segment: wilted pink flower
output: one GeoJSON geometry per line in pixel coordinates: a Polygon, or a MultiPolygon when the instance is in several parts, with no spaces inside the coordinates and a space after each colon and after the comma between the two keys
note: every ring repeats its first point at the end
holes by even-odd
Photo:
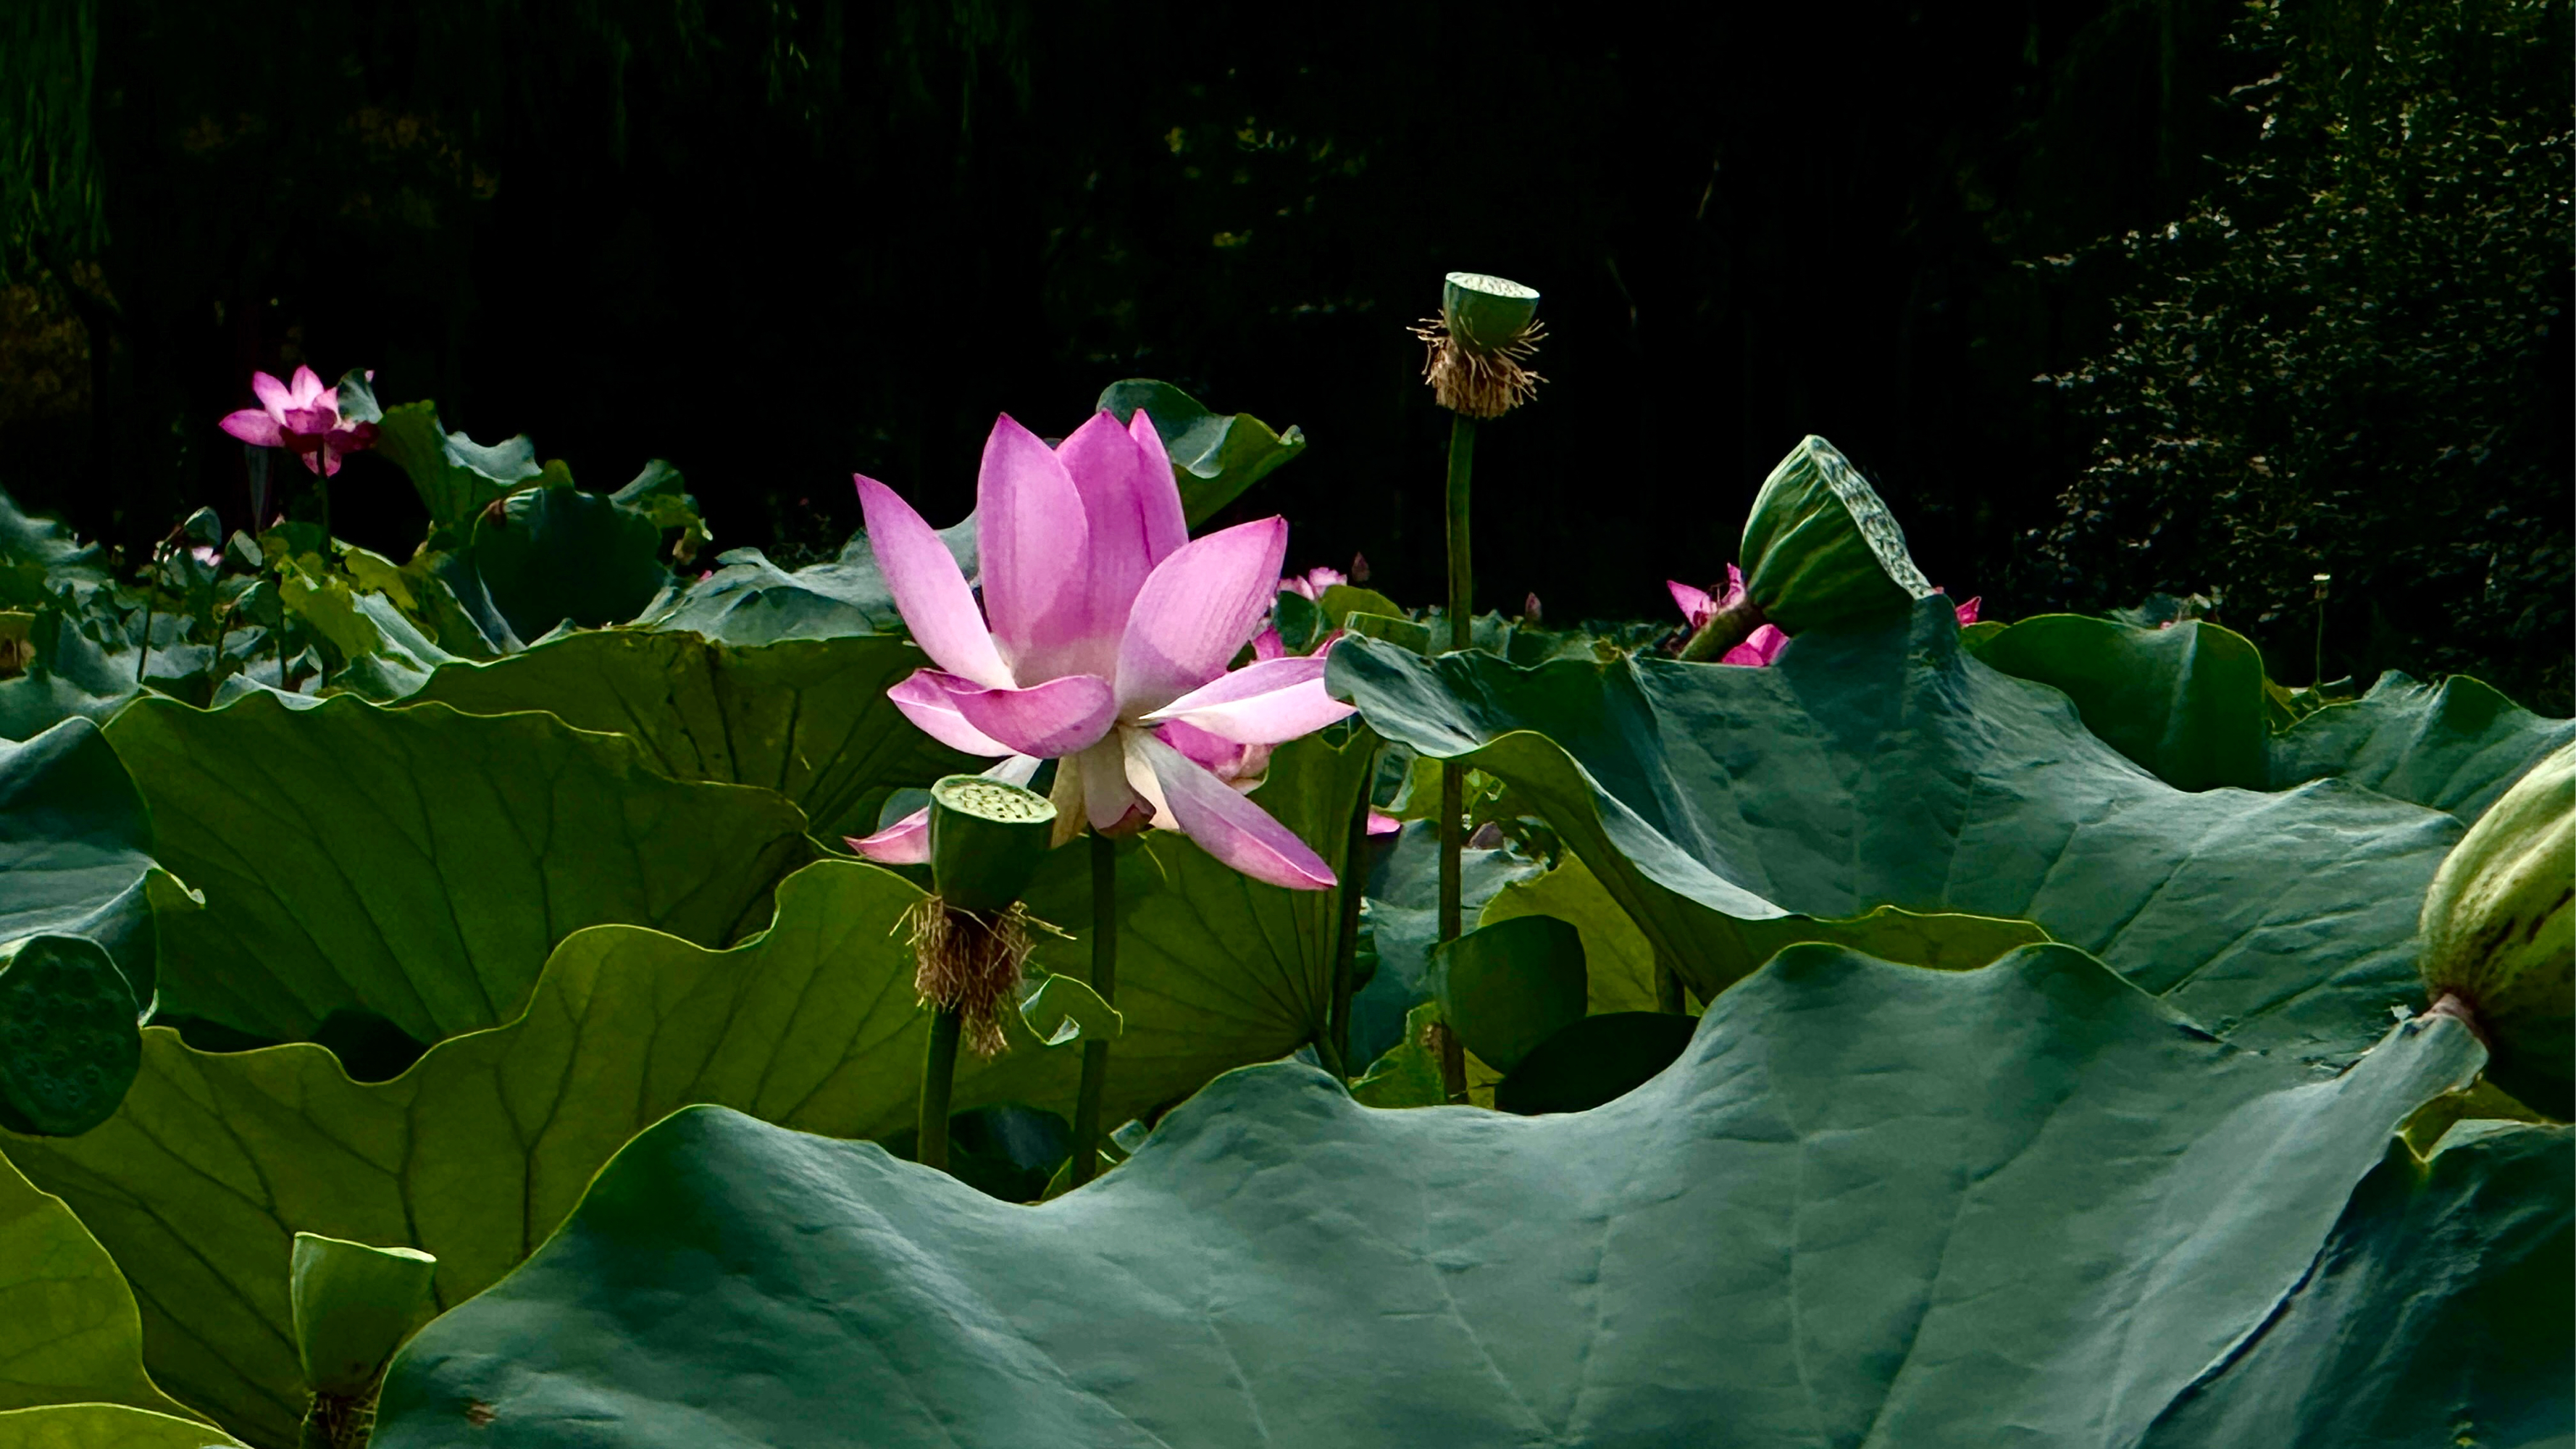
{"type": "MultiPolygon", "coordinates": [[[[1741,569],[1731,562],[1727,567],[1727,581],[1724,593],[1716,596],[1691,585],[1668,580],[1667,588],[1694,633],[1707,624],[1719,611],[1736,606],[1745,596],[1741,569]]],[[[1787,636],[1775,626],[1766,622],[1722,656],[1720,663],[1763,667],[1771,664],[1787,641],[1787,636]]],[[[1955,607],[1958,621],[1963,626],[1978,621],[1981,595],[1955,607]]]]}
{"type": "MultiPolygon", "coordinates": [[[[1058,797],[1078,796],[1093,828],[1111,832],[1152,825],[1185,833],[1217,860],[1251,877],[1295,889],[1329,889],[1336,878],[1312,849],[1240,793],[1257,781],[1271,748],[1352,713],[1323,689],[1324,655],[1264,658],[1231,673],[1226,666],[1258,629],[1274,597],[1288,526],[1276,516],[1189,541],[1176,483],[1161,441],[1141,412],[1127,428],[1104,412],[1052,449],[1007,416],[999,419],[983,454],[977,504],[982,609],[945,545],[911,507],[877,480],[857,478],[870,544],[902,617],[933,662],[888,692],[907,717],[943,743],[1033,772],[1037,759],[1058,759],[1058,797]]],[[[923,815],[851,844],[864,855],[891,862],[924,858],[923,815]]]]}
{"type": "Polygon", "coordinates": [[[1346,584],[1349,580],[1345,573],[1320,565],[1301,576],[1280,578],[1277,591],[1293,593],[1310,600],[1317,600],[1327,588],[1346,584]]]}
{"type": "Polygon", "coordinates": [[[337,474],[342,455],[371,447],[379,431],[372,421],[346,426],[340,416],[337,388],[325,388],[309,367],[298,367],[289,383],[263,372],[254,372],[251,387],[263,406],[232,412],[219,421],[228,434],[254,446],[283,447],[301,456],[308,470],[328,476],[337,474]]]}

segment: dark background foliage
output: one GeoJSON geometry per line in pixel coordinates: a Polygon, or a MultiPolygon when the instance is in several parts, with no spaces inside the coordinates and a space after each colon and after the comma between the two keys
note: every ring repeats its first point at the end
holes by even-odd
{"type": "MultiPolygon", "coordinates": [[[[1368,555],[1384,588],[1418,602],[1438,594],[1441,437],[1405,325],[1435,306],[1444,269],[1498,271],[1544,290],[1546,389],[1479,449],[1479,603],[1541,597],[1551,618],[1663,612],[1662,579],[1719,575],[1761,475],[1804,432],[1828,436],[1879,481],[1934,579],[2007,615],[2200,590],[2304,683],[2315,622],[2304,580],[2333,571],[2325,672],[2470,670],[2553,709],[2568,708],[2567,4],[2027,0],[2023,5],[1782,7],[1094,4],[423,0],[304,10],[151,0],[18,0],[0,76],[13,106],[0,181],[12,284],[0,320],[0,483],[130,546],[205,501],[241,521],[242,452],[213,429],[254,368],[374,366],[386,398],[437,397],[447,423],[487,440],[524,430],[600,488],[662,455],[685,469],[722,547],[755,543],[790,563],[828,551],[857,524],[850,471],[886,478],[941,522],[963,511],[994,412],[1061,433],[1109,380],[1149,374],[1313,437],[1310,453],[1237,506],[1291,517],[1293,567],[1368,555]]],[[[417,508],[392,470],[360,458],[334,500],[344,533],[392,552],[418,537],[417,508]]]]}

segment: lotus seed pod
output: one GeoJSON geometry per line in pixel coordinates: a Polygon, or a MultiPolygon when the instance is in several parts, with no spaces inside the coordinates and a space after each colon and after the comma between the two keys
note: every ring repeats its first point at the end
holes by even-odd
{"type": "Polygon", "coordinates": [[[1483,351],[1497,351],[1519,342],[1531,324],[1540,295],[1536,290],[1503,278],[1469,272],[1450,272],[1444,278],[1443,319],[1453,337],[1467,346],[1483,351]]]}
{"type": "Polygon", "coordinates": [[[2489,809],[2445,858],[2426,896],[2421,915],[2421,974],[2434,1001],[2456,996],[2490,1045],[2489,1079],[2522,1101],[2563,1119],[2576,1113],[2576,916],[2576,744],[2546,756],[2489,809]]]}
{"type": "Polygon", "coordinates": [[[19,940],[0,951],[0,1125],[22,1133],[71,1137],[97,1126],[117,1111],[139,1070],[141,1047],[135,999],[126,978],[99,944],[82,937],[40,935],[19,940]]]}
{"type": "Polygon", "coordinates": [[[990,918],[1007,911],[1025,890],[1050,846],[1058,810],[1047,798],[1021,787],[978,775],[951,775],[933,784],[928,826],[929,854],[935,888],[951,908],[990,918]]]}
{"type": "Polygon", "coordinates": [[[382,1248],[299,1231],[291,1249],[290,1292],[293,1325],[306,1382],[318,1394],[345,1398],[365,1394],[429,1300],[437,1261],[433,1255],[406,1247],[382,1248]]]}

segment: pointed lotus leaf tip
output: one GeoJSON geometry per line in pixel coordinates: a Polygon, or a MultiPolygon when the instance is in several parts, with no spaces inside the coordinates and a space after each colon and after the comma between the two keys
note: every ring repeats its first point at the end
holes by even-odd
{"type": "Polygon", "coordinates": [[[317,1393],[351,1396],[365,1393],[428,1302],[437,1265],[435,1256],[409,1247],[382,1248],[298,1231],[292,1244],[290,1274],[291,1309],[299,1354],[308,1385],[317,1393]]]}
{"type": "Polygon", "coordinates": [[[1467,345],[1482,351],[1496,351],[1520,340],[1532,321],[1541,294],[1525,285],[1488,274],[1461,271],[1446,274],[1443,299],[1443,319],[1451,334],[1467,345]]]}
{"type": "Polygon", "coordinates": [[[1047,798],[1023,787],[981,775],[950,775],[932,785],[928,829],[929,855],[935,888],[950,907],[990,918],[1007,911],[1026,889],[1051,844],[1058,811],[1047,798]]]}

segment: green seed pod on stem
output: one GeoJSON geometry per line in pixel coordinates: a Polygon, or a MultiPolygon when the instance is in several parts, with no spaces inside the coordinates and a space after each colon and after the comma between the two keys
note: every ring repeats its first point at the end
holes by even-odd
{"type": "Polygon", "coordinates": [[[915,906],[909,916],[918,996],[935,1011],[924,1062],[918,1125],[919,1161],[944,1170],[948,1159],[948,1120],[958,1046],[963,1039],[988,1058],[1005,1048],[1001,1013],[1014,1005],[1029,947],[1026,911],[1018,901],[1051,844],[1058,811],[1046,798],[1026,789],[982,776],[955,775],[933,785],[927,835],[935,893],[915,906]]]}
{"type": "Polygon", "coordinates": [[[1411,329],[1428,347],[1424,374],[1440,404],[1464,417],[1491,420],[1530,400],[1542,378],[1524,365],[1546,333],[1534,316],[1540,293],[1521,284],[1481,273],[1453,272],[1446,276],[1442,314],[1411,329]]]}
{"type": "Polygon", "coordinates": [[[290,1306],[301,1366],[313,1395],[301,1436],[306,1449],[344,1449],[367,1443],[374,1391],[385,1365],[429,1302],[438,1260],[432,1255],[407,1247],[382,1248],[299,1231],[294,1238],[290,1261],[290,1306]]]}

